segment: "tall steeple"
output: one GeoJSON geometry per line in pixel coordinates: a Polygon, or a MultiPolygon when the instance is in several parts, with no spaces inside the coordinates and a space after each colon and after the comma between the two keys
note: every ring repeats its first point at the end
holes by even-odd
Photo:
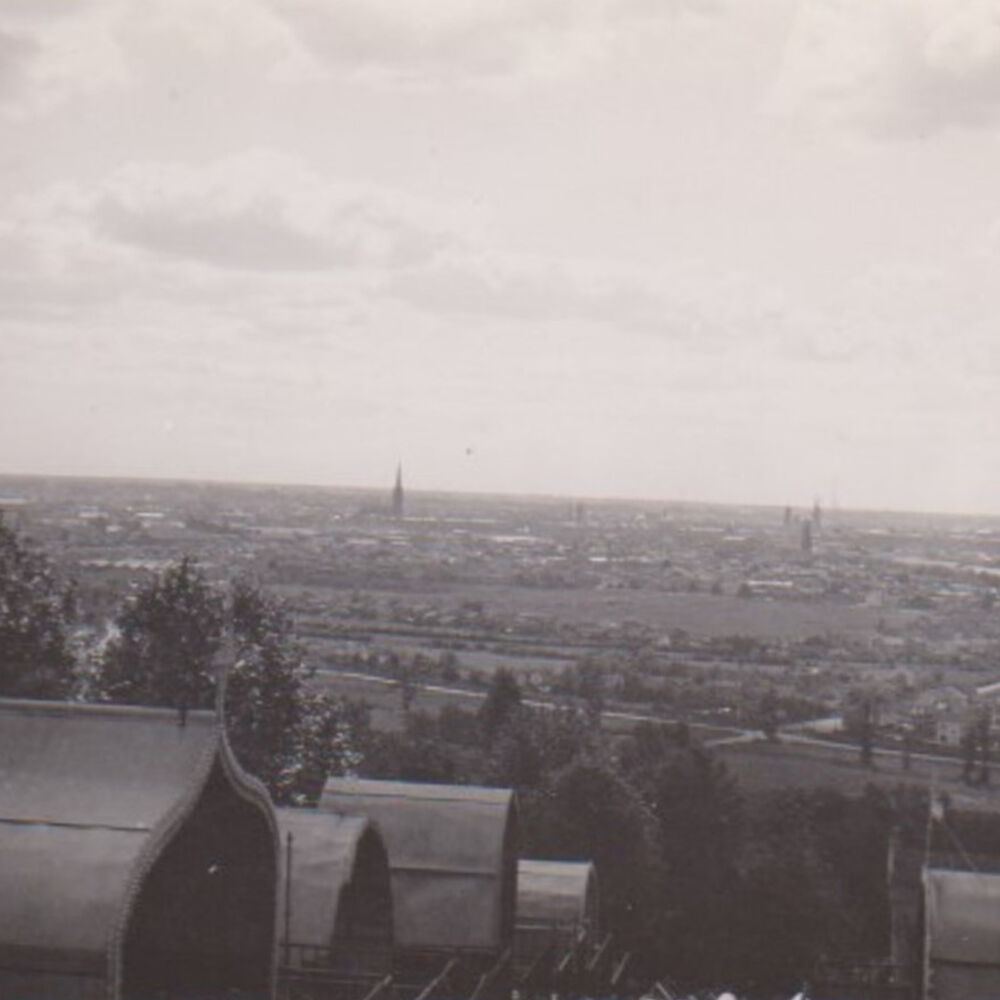
{"type": "Polygon", "coordinates": [[[394,517],[399,518],[403,517],[404,513],[404,492],[402,482],[402,468],[400,462],[397,466],[396,478],[392,496],[392,513],[394,517]]]}

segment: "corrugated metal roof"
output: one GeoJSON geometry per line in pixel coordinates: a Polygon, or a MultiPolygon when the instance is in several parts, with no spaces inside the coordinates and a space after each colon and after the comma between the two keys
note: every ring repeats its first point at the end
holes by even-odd
{"type": "Polygon", "coordinates": [[[573,928],[587,921],[595,922],[597,917],[597,892],[596,869],[591,862],[552,861],[522,859],[518,866],[517,915],[516,922],[518,927],[544,924],[573,928]]]}
{"type": "MultiPolygon", "coordinates": [[[[333,945],[342,891],[358,874],[359,848],[364,837],[381,839],[376,826],[363,817],[339,815],[300,809],[281,809],[276,812],[282,844],[283,878],[288,878],[286,846],[288,834],[292,836],[291,852],[290,915],[289,928],[282,927],[281,936],[294,944],[328,949],[333,945]]],[[[382,872],[369,873],[372,877],[384,879],[386,903],[391,906],[388,867],[383,850],[373,855],[382,859],[382,872]]],[[[386,912],[387,927],[391,929],[392,912],[386,912]]],[[[291,955],[294,964],[302,957],[296,952],[291,955]]],[[[386,944],[392,939],[387,935],[386,944]]]]}
{"type": "Polygon", "coordinates": [[[981,965],[1000,966],[1000,875],[984,875],[972,872],[929,870],[924,874],[926,926],[928,954],[931,961],[955,962],[981,965]]]}
{"type": "Polygon", "coordinates": [[[505,946],[512,935],[518,839],[516,801],[510,789],[334,778],[327,782],[320,804],[322,810],[365,816],[377,821],[389,852],[397,944],[405,948],[468,948],[497,950],[505,946]]]}
{"type": "Polygon", "coordinates": [[[240,788],[240,794],[256,802],[271,822],[269,803],[261,786],[238,771],[212,712],[188,712],[182,725],[177,711],[0,699],[0,952],[6,964],[18,964],[19,956],[41,968],[67,966],[115,972],[117,959],[108,960],[119,944],[133,896],[150,866],[198,797],[217,761],[240,788]]]}

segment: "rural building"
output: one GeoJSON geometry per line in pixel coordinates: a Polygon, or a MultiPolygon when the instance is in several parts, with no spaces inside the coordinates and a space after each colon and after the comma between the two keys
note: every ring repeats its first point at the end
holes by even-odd
{"type": "Polygon", "coordinates": [[[986,875],[973,872],[928,869],[924,875],[925,924],[925,946],[924,995],[927,1000],[968,1000],[972,997],[1000,997],[1000,875],[986,875]]]}
{"type": "Polygon", "coordinates": [[[486,971],[503,958],[513,944],[519,835],[516,801],[512,791],[505,789],[335,778],[328,780],[319,804],[320,811],[362,816],[376,821],[386,842],[391,875],[397,967],[409,975],[430,975],[448,959],[459,957],[467,970],[486,971]]]}
{"type": "Polygon", "coordinates": [[[7,1000],[142,1000],[162,996],[267,998],[273,994],[278,834],[266,790],[237,767],[214,714],[125,707],[0,700],[0,995],[7,1000]]]}
{"type": "Polygon", "coordinates": [[[281,992],[289,994],[312,983],[330,988],[380,979],[391,971],[393,922],[389,867],[384,843],[376,827],[364,818],[303,809],[281,809],[276,812],[282,844],[282,877],[279,960],[281,992]]]}

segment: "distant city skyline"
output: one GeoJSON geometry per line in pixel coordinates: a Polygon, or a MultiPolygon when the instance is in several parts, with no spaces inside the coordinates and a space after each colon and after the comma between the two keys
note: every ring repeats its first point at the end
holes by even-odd
{"type": "Polygon", "coordinates": [[[993,0],[670,0],[650,5],[627,0],[413,0],[163,0],[88,2],[8,0],[0,15],[0,473],[385,486],[402,455],[409,489],[808,506],[817,495],[844,508],[1000,513],[1000,199],[1000,18],[993,0]]]}

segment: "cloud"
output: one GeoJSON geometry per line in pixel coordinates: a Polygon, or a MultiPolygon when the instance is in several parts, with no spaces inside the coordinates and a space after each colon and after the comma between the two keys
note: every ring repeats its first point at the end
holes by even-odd
{"type": "Polygon", "coordinates": [[[608,56],[655,25],[668,24],[681,15],[713,13],[724,0],[665,0],[657,5],[627,0],[478,0],[473,4],[460,0],[424,0],[420,3],[398,3],[393,0],[275,0],[275,6],[309,52],[328,68],[357,72],[383,81],[441,85],[454,80],[503,81],[518,78],[551,78],[569,75],[608,56]]]}
{"type": "Polygon", "coordinates": [[[803,0],[797,9],[767,110],[805,121],[814,120],[856,128],[873,135],[918,136],[952,126],[978,126],[995,123],[1000,115],[1000,0],[890,0],[874,3],[864,0],[803,0]]]}
{"type": "Polygon", "coordinates": [[[453,239],[429,208],[399,194],[372,187],[328,182],[292,156],[266,151],[238,154],[201,166],[165,163],[134,163],[121,167],[92,189],[63,184],[35,201],[30,210],[36,222],[59,221],[63,231],[82,228],[87,239],[133,248],[163,259],[182,259],[234,270],[280,272],[302,272],[352,268],[410,268],[431,257],[453,239]]]}
{"type": "Polygon", "coordinates": [[[238,79],[250,87],[266,84],[295,83],[315,75],[314,64],[289,28],[263,0],[214,0],[209,4],[191,0],[50,0],[7,0],[0,9],[0,84],[0,108],[10,117],[26,119],[65,103],[112,90],[135,89],[145,82],[213,91],[238,79]]]}
{"type": "Polygon", "coordinates": [[[117,7],[112,4],[100,4],[83,0],[77,4],[46,0],[36,4],[16,0],[0,9],[0,85],[0,109],[10,117],[20,118],[39,113],[69,98],[90,94],[124,83],[127,77],[121,53],[110,34],[117,7]]]}

